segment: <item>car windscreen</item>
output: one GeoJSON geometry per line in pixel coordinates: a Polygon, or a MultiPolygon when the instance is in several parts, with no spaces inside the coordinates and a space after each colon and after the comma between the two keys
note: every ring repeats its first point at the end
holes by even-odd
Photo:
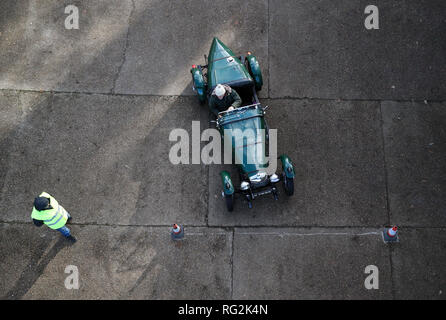
{"type": "Polygon", "coordinates": [[[251,168],[247,168],[247,171],[254,171],[261,167],[265,166],[265,134],[263,119],[259,116],[255,116],[250,118],[238,121],[234,121],[226,124],[223,126],[224,132],[224,139],[225,143],[231,143],[233,152],[234,152],[235,163],[251,166],[251,168]]]}

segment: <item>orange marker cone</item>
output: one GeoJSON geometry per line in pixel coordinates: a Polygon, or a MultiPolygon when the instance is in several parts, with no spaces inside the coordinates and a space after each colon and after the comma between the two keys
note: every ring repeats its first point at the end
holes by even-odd
{"type": "Polygon", "coordinates": [[[399,241],[398,236],[398,231],[396,226],[392,226],[394,227],[387,229],[383,231],[382,236],[383,234],[383,239],[385,243],[393,242],[397,242],[399,241]]]}
{"type": "Polygon", "coordinates": [[[174,224],[172,229],[171,232],[171,236],[173,240],[181,240],[184,236],[184,230],[182,226],[180,225],[174,224]]]}

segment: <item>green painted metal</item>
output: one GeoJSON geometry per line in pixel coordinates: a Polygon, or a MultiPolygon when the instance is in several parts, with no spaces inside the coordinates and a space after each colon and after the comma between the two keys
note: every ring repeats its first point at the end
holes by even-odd
{"type": "Polygon", "coordinates": [[[225,171],[220,172],[220,173],[222,180],[223,187],[223,191],[225,195],[230,195],[234,194],[235,190],[231,179],[230,176],[229,172],[225,171]]]}
{"type": "Polygon", "coordinates": [[[260,66],[256,57],[250,53],[248,53],[247,58],[248,63],[250,72],[254,80],[256,91],[260,91],[263,85],[263,79],[261,71],[260,66]]]}
{"type": "Polygon", "coordinates": [[[223,142],[232,144],[233,163],[239,166],[250,178],[269,165],[266,159],[266,138],[264,114],[263,110],[260,106],[238,109],[227,113],[221,118],[218,121],[220,133],[224,137],[223,142]]]}
{"type": "Polygon", "coordinates": [[[243,80],[253,80],[248,71],[238,57],[236,57],[233,51],[217,38],[214,38],[209,52],[208,61],[208,74],[207,72],[208,88],[210,92],[218,84],[230,84],[231,82],[243,80]]]}
{"type": "Polygon", "coordinates": [[[280,158],[282,165],[283,171],[284,171],[287,178],[294,178],[295,176],[294,168],[292,163],[288,156],[284,154],[283,153],[280,157],[280,158]]]}
{"type": "Polygon", "coordinates": [[[194,87],[200,102],[200,103],[204,103],[206,100],[206,86],[202,72],[200,68],[195,66],[190,71],[192,74],[192,78],[194,83],[194,87]]]}

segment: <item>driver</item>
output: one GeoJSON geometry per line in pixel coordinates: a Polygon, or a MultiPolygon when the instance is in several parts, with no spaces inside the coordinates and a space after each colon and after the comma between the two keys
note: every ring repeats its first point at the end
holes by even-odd
{"type": "Polygon", "coordinates": [[[221,117],[218,113],[224,111],[229,111],[241,106],[242,101],[238,93],[230,87],[226,85],[218,84],[213,91],[209,100],[209,105],[210,109],[216,116],[221,117]]]}

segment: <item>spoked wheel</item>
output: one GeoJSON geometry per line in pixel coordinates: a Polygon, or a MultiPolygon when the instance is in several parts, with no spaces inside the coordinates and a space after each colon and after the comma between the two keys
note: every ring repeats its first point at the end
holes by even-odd
{"type": "Polygon", "coordinates": [[[278,198],[279,200],[277,190],[273,190],[273,191],[272,193],[274,198],[277,202],[278,198]]]}
{"type": "Polygon", "coordinates": [[[196,91],[200,104],[204,104],[206,100],[206,85],[205,78],[203,75],[202,67],[200,66],[193,65],[191,71],[192,76],[193,90],[196,91]]]}
{"type": "Polygon", "coordinates": [[[234,194],[230,195],[225,195],[225,200],[227,208],[228,211],[231,212],[233,211],[234,205],[234,194]]]}
{"type": "Polygon", "coordinates": [[[288,196],[292,196],[294,193],[294,178],[287,178],[285,174],[284,175],[283,179],[284,187],[285,191],[288,196]]]}

